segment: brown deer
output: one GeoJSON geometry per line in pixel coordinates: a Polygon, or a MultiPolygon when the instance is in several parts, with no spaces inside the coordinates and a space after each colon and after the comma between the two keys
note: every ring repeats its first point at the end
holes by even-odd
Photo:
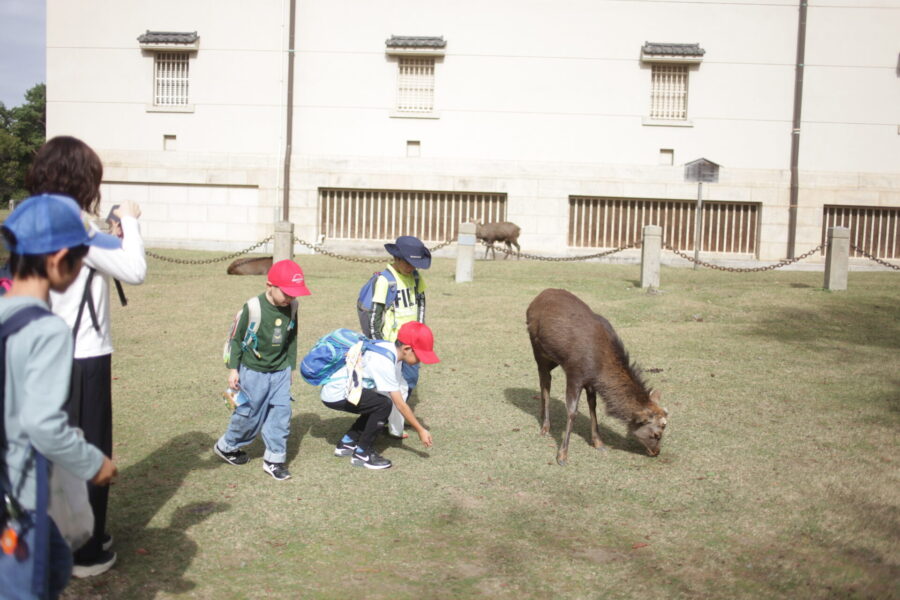
{"type": "Polygon", "coordinates": [[[492,253],[492,259],[496,258],[496,252],[493,244],[496,242],[504,242],[509,252],[503,256],[505,260],[512,251],[512,246],[516,246],[516,255],[519,259],[520,247],[517,240],[520,234],[520,227],[510,222],[494,222],[485,224],[480,223],[476,223],[476,238],[482,240],[487,243],[484,257],[486,260],[489,249],[492,253]]]}
{"type": "Polygon", "coordinates": [[[266,275],[273,264],[273,257],[267,257],[245,258],[234,260],[227,268],[227,274],[232,275],[266,275]]]}
{"type": "Polygon", "coordinates": [[[527,327],[539,373],[543,422],[540,435],[546,435],[550,430],[549,403],[552,370],[560,364],[566,375],[566,404],[568,415],[566,430],[557,457],[557,463],[563,466],[567,463],[569,441],[582,389],[586,391],[591,420],[591,445],[598,450],[606,450],[600,438],[596,413],[596,394],[601,394],[608,414],[627,423],[629,432],[641,442],[651,456],[659,455],[661,439],[667,423],[667,411],[659,406],[660,392],[646,388],[637,365],[632,365],[621,341],[607,320],[594,312],[582,301],[570,292],[560,289],[545,289],[533,300],[527,310],[527,327]]]}

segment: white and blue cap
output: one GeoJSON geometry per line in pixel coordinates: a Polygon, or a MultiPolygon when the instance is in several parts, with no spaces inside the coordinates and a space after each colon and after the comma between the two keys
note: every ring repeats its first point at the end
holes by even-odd
{"type": "Polygon", "coordinates": [[[2,225],[15,236],[15,243],[8,249],[13,253],[21,255],[32,255],[49,254],[64,248],[69,248],[84,245],[108,249],[121,248],[121,241],[118,237],[94,231],[82,219],[80,208],[74,200],[67,196],[55,194],[43,194],[30,197],[20,203],[2,225]]]}

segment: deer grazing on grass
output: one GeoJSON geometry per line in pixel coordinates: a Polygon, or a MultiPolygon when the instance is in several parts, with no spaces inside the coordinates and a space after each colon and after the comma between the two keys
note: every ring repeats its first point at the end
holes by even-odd
{"type": "Polygon", "coordinates": [[[566,403],[568,418],[566,429],[557,457],[558,464],[565,466],[568,456],[568,445],[582,389],[586,391],[591,420],[591,445],[598,450],[605,450],[599,434],[596,412],[596,395],[601,394],[608,414],[627,423],[629,432],[641,442],[650,456],[659,455],[661,439],[667,423],[667,411],[659,405],[660,392],[646,388],[637,365],[632,365],[621,341],[607,320],[594,312],[581,300],[564,289],[545,289],[533,300],[527,310],[527,326],[539,374],[543,422],[540,435],[546,435],[550,430],[549,403],[552,369],[561,365],[566,375],[566,403]]]}
{"type": "Polygon", "coordinates": [[[245,258],[235,260],[227,267],[227,274],[232,275],[266,275],[273,264],[273,257],[267,257],[245,258]]]}
{"type": "Polygon", "coordinates": [[[496,258],[496,252],[493,244],[496,242],[503,242],[506,246],[509,253],[504,255],[505,260],[512,251],[512,246],[516,246],[516,256],[519,257],[520,247],[517,240],[520,234],[520,227],[510,222],[494,222],[485,224],[480,223],[476,223],[476,238],[486,242],[485,257],[486,260],[489,249],[492,253],[492,259],[496,258]]]}

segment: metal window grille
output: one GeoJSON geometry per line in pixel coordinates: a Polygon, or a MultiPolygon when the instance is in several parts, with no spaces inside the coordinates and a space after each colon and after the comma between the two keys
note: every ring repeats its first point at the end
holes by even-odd
{"type": "Polygon", "coordinates": [[[157,52],[155,56],[154,99],[154,106],[181,106],[189,104],[189,52],[157,52]]]}
{"type": "MultiPolygon", "coordinates": [[[[847,227],[850,231],[850,244],[878,258],[889,259],[900,258],[900,208],[855,206],[844,206],[824,205],[823,214],[822,244],[826,244],[827,230],[832,227],[847,227]]],[[[849,256],[858,257],[863,256],[859,251],[851,248],[849,256]]]]}
{"type": "Polygon", "coordinates": [[[320,188],[319,195],[321,232],[329,239],[391,240],[402,235],[413,235],[425,241],[440,242],[455,238],[458,233],[458,225],[462,222],[487,222],[502,221],[506,219],[506,194],[417,191],[320,188]]]}
{"type": "MultiPolygon", "coordinates": [[[[574,196],[570,198],[569,231],[569,245],[573,247],[614,248],[627,245],[641,240],[643,226],[656,225],[663,229],[663,242],[679,250],[693,250],[696,206],[695,201],[583,197],[574,196]]],[[[703,201],[703,226],[700,251],[708,252],[758,255],[759,204],[703,201]]]]}
{"type": "Polygon", "coordinates": [[[399,57],[397,110],[405,112],[430,112],[434,110],[434,66],[435,62],[433,57],[399,57]]]}
{"type": "Polygon", "coordinates": [[[685,120],[687,116],[688,74],[688,65],[678,64],[660,64],[652,64],[651,85],[651,96],[650,117],[654,119],[675,120],[685,120]]]}

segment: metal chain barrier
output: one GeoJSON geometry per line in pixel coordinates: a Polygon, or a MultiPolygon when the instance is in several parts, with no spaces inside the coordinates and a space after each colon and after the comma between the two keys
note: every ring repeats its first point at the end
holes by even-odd
{"type": "MultiPolygon", "coordinates": [[[[371,258],[366,258],[343,255],[328,251],[323,248],[321,244],[315,245],[300,238],[295,236],[294,241],[312,250],[313,252],[334,258],[350,262],[367,263],[379,263],[384,262],[385,257],[371,258]]],[[[433,253],[453,243],[457,240],[453,238],[438,244],[428,250],[433,253]]]]}
{"type": "Polygon", "coordinates": [[[664,248],[685,259],[693,263],[706,267],[717,270],[732,272],[758,272],[772,270],[780,268],[800,261],[809,257],[823,249],[824,244],[821,244],[807,252],[792,259],[786,259],[774,264],[761,267],[746,268],[728,267],[713,264],[699,260],[696,260],[692,257],[674,248],[668,244],[664,244],[664,248]]]}
{"type": "MultiPolygon", "coordinates": [[[[551,257],[522,253],[517,253],[505,247],[495,247],[493,248],[509,255],[533,260],[559,262],[566,262],[579,261],[608,256],[622,251],[628,249],[640,247],[642,243],[640,240],[632,243],[610,250],[594,254],[574,257],[551,257]]],[[[483,245],[489,249],[493,246],[482,240],[483,245]]]]}
{"type": "Polygon", "coordinates": [[[850,247],[853,250],[861,254],[865,257],[879,264],[890,268],[896,270],[900,270],[900,266],[893,264],[878,258],[870,254],[864,250],[855,246],[851,244],[850,247]]]}
{"type": "Polygon", "coordinates": [[[208,259],[179,259],[163,256],[147,250],[145,252],[147,256],[160,260],[173,263],[195,265],[210,264],[224,261],[235,258],[242,255],[247,254],[260,247],[272,240],[274,236],[270,235],[259,242],[243,250],[220,257],[208,259]]]}

